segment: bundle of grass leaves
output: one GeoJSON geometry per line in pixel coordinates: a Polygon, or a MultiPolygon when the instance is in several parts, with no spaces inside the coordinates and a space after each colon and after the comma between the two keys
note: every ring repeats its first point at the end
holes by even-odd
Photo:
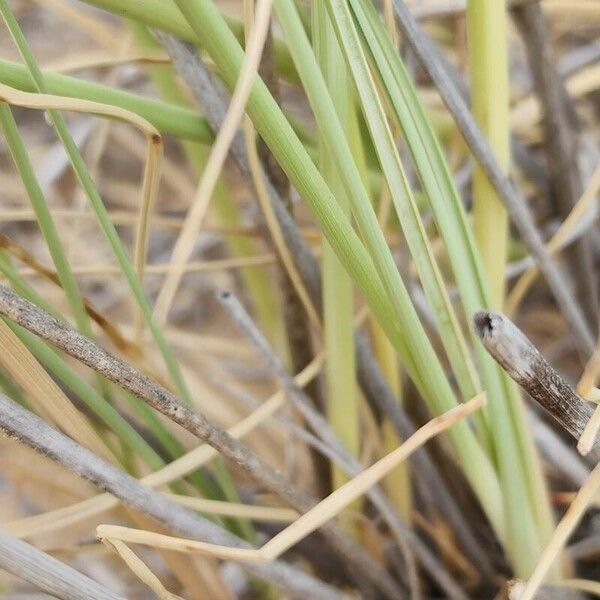
{"type": "Polygon", "coordinates": [[[0,2],[6,35],[0,40],[0,167],[5,184],[0,205],[0,398],[2,523],[0,534],[0,582],[8,598],[34,589],[67,599],[167,598],[495,598],[600,594],[599,573],[589,561],[597,552],[595,442],[600,416],[588,402],[598,398],[598,233],[594,203],[600,184],[597,152],[600,12],[591,0],[534,0],[513,5],[482,0],[455,3],[352,0],[246,0],[232,5],[206,0],[112,0],[0,2]],[[506,316],[517,320],[563,374],[556,372],[506,316]],[[530,404],[518,383],[538,402],[530,404]]]}

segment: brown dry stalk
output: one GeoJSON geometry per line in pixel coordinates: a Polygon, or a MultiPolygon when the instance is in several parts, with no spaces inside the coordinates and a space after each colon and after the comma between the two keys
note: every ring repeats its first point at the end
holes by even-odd
{"type": "MultiPolygon", "coordinates": [[[[44,339],[133,394],[216,449],[220,453],[248,473],[259,483],[285,500],[302,514],[316,504],[316,500],[293,486],[274,469],[263,461],[242,443],[211,423],[202,415],[183,403],[168,390],[121,359],[113,355],[78,332],[3,286],[0,286],[0,313],[44,339]]],[[[398,592],[397,586],[387,572],[367,554],[365,550],[345,534],[334,524],[329,524],[322,529],[331,546],[342,555],[356,575],[371,583],[388,597],[394,598],[398,592]]]]}
{"type": "MultiPolygon", "coordinates": [[[[556,372],[527,337],[503,314],[487,311],[480,311],[474,315],[475,329],[487,351],[519,385],[574,437],[579,440],[594,411],[592,406],[580,397],[570,385],[556,372]]],[[[593,447],[600,450],[600,444],[597,439],[593,447]]]]}

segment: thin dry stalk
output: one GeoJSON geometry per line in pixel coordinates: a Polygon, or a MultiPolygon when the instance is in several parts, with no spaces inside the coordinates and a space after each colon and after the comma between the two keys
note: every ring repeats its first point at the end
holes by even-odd
{"type": "MultiPolygon", "coordinates": [[[[537,94],[543,108],[546,152],[549,173],[554,199],[561,217],[566,218],[582,193],[582,184],[578,161],[578,145],[577,134],[570,117],[574,113],[568,93],[558,72],[545,16],[538,0],[528,0],[513,7],[512,12],[521,31],[526,48],[537,94]]],[[[598,297],[598,288],[589,236],[583,236],[567,255],[574,275],[574,281],[588,319],[592,326],[597,324],[598,297]]]]}
{"type": "Polygon", "coordinates": [[[126,564],[133,573],[148,587],[153,591],[160,600],[182,600],[180,597],[170,593],[152,571],[125,543],[119,540],[103,538],[102,542],[116,553],[126,564]]]}
{"type": "Polygon", "coordinates": [[[589,505],[593,500],[600,486],[600,465],[597,465],[586,482],[581,488],[553,533],[551,538],[522,592],[517,595],[510,595],[515,600],[532,600],[550,568],[583,516],[589,505]]]}
{"type": "Polygon", "coordinates": [[[217,135],[186,221],[174,247],[170,262],[171,268],[163,284],[156,302],[154,313],[160,325],[165,322],[183,274],[185,264],[192,253],[198,230],[208,207],[213,192],[244,113],[244,109],[257,72],[270,23],[272,0],[260,0],[255,26],[249,38],[247,52],[229,107],[217,135]]]}

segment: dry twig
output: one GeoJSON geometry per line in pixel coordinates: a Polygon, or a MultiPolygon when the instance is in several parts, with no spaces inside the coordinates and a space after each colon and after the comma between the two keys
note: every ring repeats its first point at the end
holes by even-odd
{"type": "MultiPolygon", "coordinates": [[[[554,370],[532,343],[506,316],[496,312],[480,311],[474,317],[475,328],[486,349],[492,356],[518,384],[575,438],[579,439],[594,411],[591,405],[581,398],[565,380],[554,370]]],[[[600,443],[597,439],[593,447],[600,450],[600,443]]]]}
{"type": "Polygon", "coordinates": [[[31,545],[0,530],[0,568],[30,583],[39,589],[49,593],[54,597],[66,600],[124,600],[122,596],[115,593],[72,568],[31,545]]]}
{"type": "MultiPolygon", "coordinates": [[[[214,523],[171,501],[162,495],[148,488],[122,470],[103,461],[91,452],[49,426],[37,416],[18,405],[0,393],[0,429],[12,437],[54,460],[69,470],[118,498],[127,505],[161,523],[171,531],[210,543],[241,548],[250,546],[214,523]]],[[[294,568],[279,561],[266,565],[249,565],[248,568],[259,576],[280,586],[293,594],[309,598],[339,600],[345,597],[342,593],[294,568]]]]}
{"type": "MultiPolygon", "coordinates": [[[[202,415],[182,403],[169,391],[121,359],[113,355],[90,340],[5,287],[0,286],[0,313],[44,339],[133,394],[210,445],[253,477],[256,481],[288,502],[302,514],[316,504],[316,500],[298,489],[283,478],[281,474],[263,461],[242,443],[211,423],[202,415]]],[[[384,594],[393,598],[397,592],[397,587],[389,575],[357,544],[346,535],[333,523],[323,528],[323,533],[330,543],[345,559],[356,575],[370,582],[384,594]]]]}

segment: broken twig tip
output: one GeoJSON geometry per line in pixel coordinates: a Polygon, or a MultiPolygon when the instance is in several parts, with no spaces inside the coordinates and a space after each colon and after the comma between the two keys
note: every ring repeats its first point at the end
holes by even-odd
{"type": "Polygon", "coordinates": [[[600,444],[593,433],[596,429],[590,429],[591,433],[583,435],[587,424],[594,412],[591,406],[581,398],[577,394],[565,380],[557,373],[520,329],[507,317],[500,313],[488,311],[479,311],[473,315],[474,327],[486,350],[499,364],[513,380],[517,383],[536,401],[547,411],[572,435],[581,442],[581,448],[588,452],[595,447],[600,448],[600,444]]]}
{"type": "Polygon", "coordinates": [[[494,318],[495,314],[489,311],[485,311],[481,310],[483,311],[478,311],[474,314],[473,319],[475,330],[479,337],[482,338],[491,332],[494,326],[494,318]]]}

